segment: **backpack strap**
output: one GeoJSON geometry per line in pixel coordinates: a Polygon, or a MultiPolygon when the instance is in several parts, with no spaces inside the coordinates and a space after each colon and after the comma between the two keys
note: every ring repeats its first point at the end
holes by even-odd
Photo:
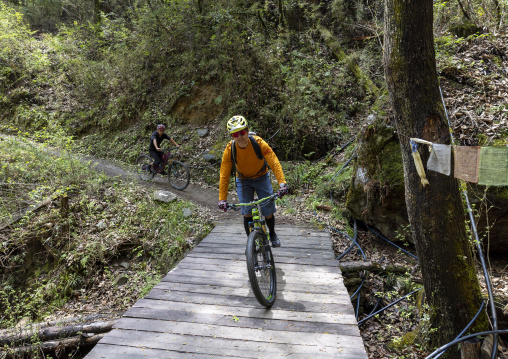
{"type": "MultiPolygon", "coordinates": [[[[263,172],[268,166],[269,169],[269,166],[266,160],[262,154],[261,149],[258,142],[257,141],[253,136],[249,135],[248,137],[252,145],[257,157],[264,160],[264,164],[262,168],[260,169],[256,175],[259,173],[263,172]]],[[[232,174],[235,175],[238,173],[240,178],[242,179],[247,178],[253,178],[245,176],[239,172],[236,168],[236,145],[233,139],[231,142],[231,152],[232,170],[232,174]]]]}
{"type": "MultiPolygon", "coordinates": [[[[264,157],[261,152],[261,149],[257,141],[253,136],[249,135],[249,139],[255,151],[256,155],[259,159],[263,159],[264,161],[264,157]]],[[[266,164],[266,161],[265,162],[266,164]]]]}

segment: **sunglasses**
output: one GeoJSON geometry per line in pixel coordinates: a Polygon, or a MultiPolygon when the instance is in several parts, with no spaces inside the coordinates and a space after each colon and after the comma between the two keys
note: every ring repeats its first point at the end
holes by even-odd
{"type": "Polygon", "coordinates": [[[244,130],[243,130],[230,134],[235,138],[236,138],[240,136],[242,136],[246,134],[246,131],[244,130]]]}

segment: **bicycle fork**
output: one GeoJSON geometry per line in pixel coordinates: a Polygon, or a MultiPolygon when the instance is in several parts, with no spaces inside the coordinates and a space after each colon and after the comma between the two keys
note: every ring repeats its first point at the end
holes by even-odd
{"type": "Polygon", "coordinates": [[[268,270],[272,269],[271,260],[271,255],[270,246],[268,241],[262,239],[262,243],[256,243],[256,254],[261,254],[261,258],[256,255],[256,263],[254,267],[254,268],[256,272],[268,270]],[[267,249],[268,246],[268,251],[267,249]]]}
{"type": "Polygon", "coordinates": [[[249,222],[249,228],[251,232],[255,229],[258,230],[262,230],[262,231],[265,235],[267,239],[267,240],[265,244],[269,243],[270,238],[269,234],[266,230],[265,223],[265,219],[261,220],[260,217],[258,208],[253,208],[252,211],[252,222],[249,222]]]}

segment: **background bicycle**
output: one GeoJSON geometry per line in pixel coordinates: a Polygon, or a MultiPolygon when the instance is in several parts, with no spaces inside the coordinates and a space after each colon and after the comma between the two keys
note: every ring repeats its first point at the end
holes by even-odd
{"type": "Polygon", "coordinates": [[[160,174],[167,166],[168,180],[172,187],[179,190],[185,189],[188,185],[190,181],[190,172],[188,167],[182,162],[174,160],[171,152],[173,148],[169,149],[163,149],[163,164],[159,170],[155,170],[152,165],[153,159],[148,155],[144,154],[139,156],[136,160],[136,167],[140,178],[145,181],[152,180],[156,174],[160,174]]]}
{"type": "Polygon", "coordinates": [[[239,210],[241,206],[253,207],[252,212],[252,221],[249,225],[251,230],[247,240],[246,251],[246,257],[247,269],[251,286],[255,296],[259,303],[266,307],[270,307],[275,303],[277,286],[276,281],[276,270],[274,260],[270,246],[269,235],[265,227],[265,221],[261,214],[260,207],[268,204],[278,198],[278,194],[273,195],[247,203],[231,204],[226,205],[228,209],[239,210]]]}

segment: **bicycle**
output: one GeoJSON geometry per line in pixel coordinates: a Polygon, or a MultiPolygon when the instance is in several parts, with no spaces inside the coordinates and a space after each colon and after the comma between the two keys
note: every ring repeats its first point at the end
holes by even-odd
{"type": "Polygon", "coordinates": [[[246,251],[246,255],[247,269],[250,283],[255,296],[259,303],[266,307],[270,307],[274,304],[276,297],[276,273],[275,264],[270,246],[269,235],[265,227],[265,220],[261,218],[260,213],[261,203],[274,200],[278,198],[278,193],[273,194],[273,195],[247,203],[227,204],[227,208],[237,211],[242,207],[253,207],[252,212],[252,222],[249,223],[250,233],[247,240],[246,251]]]}
{"type": "Polygon", "coordinates": [[[168,167],[168,180],[172,187],[179,190],[185,189],[188,185],[190,181],[190,172],[188,167],[180,161],[177,161],[172,158],[171,149],[163,150],[163,163],[158,170],[154,170],[152,165],[153,159],[148,155],[144,154],[139,156],[136,160],[136,165],[139,177],[144,181],[148,181],[153,179],[157,173],[162,173],[167,165],[168,167]]]}

